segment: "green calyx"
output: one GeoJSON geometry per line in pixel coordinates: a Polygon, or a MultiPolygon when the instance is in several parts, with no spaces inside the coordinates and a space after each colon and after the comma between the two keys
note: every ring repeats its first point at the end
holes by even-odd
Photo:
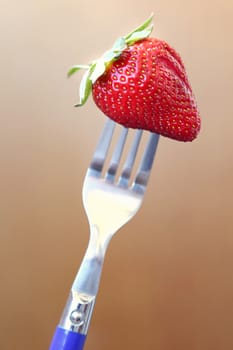
{"type": "Polygon", "coordinates": [[[85,74],[84,74],[80,84],[79,94],[80,102],[74,106],[80,106],[84,105],[88,98],[92,90],[92,86],[95,82],[106,70],[111,64],[113,62],[119,58],[122,53],[127,47],[132,45],[138,41],[147,38],[151,33],[153,29],[152,18],[153,20],[153,13],[146,21],[134,30],[127,35],[123,37],[118,38],[115,42],[111,49],[105,52],[99,59],[92,62],[88,65],[76,65],[71,67],[68,72],[68,77],[81,70],[86,70],[85,74]]]}

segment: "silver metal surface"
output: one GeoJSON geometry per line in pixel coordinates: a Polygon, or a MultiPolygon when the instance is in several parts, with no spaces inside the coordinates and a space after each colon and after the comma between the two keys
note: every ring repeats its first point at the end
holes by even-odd
{"type": "Polygon", "coordinates": [[[128,129],[122,127],[122,129],[105,172],[103,173],[107,157],[113,137],[116,125],[113,121],[108,120],[105,126],[99,142],[95,151],[86,175],[83,187],[83,202],[90,226],[90,238],[88,247],[79,270],[71,288],[70,296],[68,300],[60,322],[60,326],[68,330],[81,333],[86,335],[99,286],[99,285],[105,254],[109,243],[115,232],[116,232],[135,215],[141,205],[148,181],[158,143],[159,135],[151,133],[138,170],[132,182],[131,176],[142,137],[142,130],[135,131],[135,135],[125,160],[119,179],[116,176],[125,146],[128,134],[128,129]]]}
{"type": "Polygon", "coordinates": [[[86,334],[88,329],[90,318],[94,305],[95,301],[95,297],[91,297],[87,295],[73,291],[71,291],[69,297],[59,324],[59,326],[65,329],[84,334],[86,334]]]}

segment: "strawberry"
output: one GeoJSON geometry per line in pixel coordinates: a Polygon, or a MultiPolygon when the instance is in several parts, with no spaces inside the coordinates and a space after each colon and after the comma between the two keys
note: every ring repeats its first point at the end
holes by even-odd
{"type": "Polygon", "coordinates": [[[145,129],[179,141],[193,141],[197,136],[200,129],[200,117],[192,90],[188,80],[184,65],[178,53],[165,42],[155,38],[148,38],[152,30],[152,16],[135,30],[126,36],[117,40],[112,49],[108,51],[98,60],[87,66],[78,65],[71,68],[68,74],[69,76],[81,69],[87,69],[80,86],[80,103],[75,106],[83,106],[92,90],[93,98],[96,104],[105,115],[128,128],[145,129]]]}

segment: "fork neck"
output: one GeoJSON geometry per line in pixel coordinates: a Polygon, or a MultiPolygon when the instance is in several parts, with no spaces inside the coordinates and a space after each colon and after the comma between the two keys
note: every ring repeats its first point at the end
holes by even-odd
{"type": "Polygon", "coordinates": [[[98,260],[103,260],[108,246],[111,239],[111,235],[100,232],[99,228],[95,225],[90,224],[90,237],[88,246],[85,257],[92,258],[94,257],[100,259],[98,260]]]}
{"type": "Polygon", "coordinates": [[[97,226],[91,225],[90,227],[91,231],[89,243],[83,260],[78,273],[74,281],[72,289],[80,293],[83,293],[90,296],[96,296],[98,289],[102,270],[105,254],[112,235],[101,235],[99,231],[97,226]]]}

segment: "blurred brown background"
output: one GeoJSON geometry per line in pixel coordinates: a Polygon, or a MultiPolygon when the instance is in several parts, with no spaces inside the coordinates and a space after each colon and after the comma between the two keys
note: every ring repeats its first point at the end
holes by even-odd
{"type": "Polygon", "coordinates": [[[67,296],[71,283],[88,242],[89,230],[81,199],[82,184],[86,169],[105,119],[90,100],[80,111],[72,107],[77,100],[78,77],[67,80],[66,73],[69,66],[96,58],[111,46],[116,37],[123,35],[142,22],[151,12],[155,12],[155,27],[153,35],[166,40],[179,51],[183,58],[200,108],[203,121],[201,134],[195,142],[186,144],[162,138],[144,204],[137,216],[114,237],[107,256],[99,295],[86,346],[90,350],[141,349],[172,350],[233,350],[233,234],[232,191],[233,169],[232,155],[233,141],[232,135],[233,39],[233,0],[197,0],[129,1],[31,0],[2,0],[0,13],[1,77],[0,93],[1,97],[0,114],[1,127],[0,148],[0,271],[1,280],[0,299],[0,349],[5,350],[47,349],[67,296]]]}

